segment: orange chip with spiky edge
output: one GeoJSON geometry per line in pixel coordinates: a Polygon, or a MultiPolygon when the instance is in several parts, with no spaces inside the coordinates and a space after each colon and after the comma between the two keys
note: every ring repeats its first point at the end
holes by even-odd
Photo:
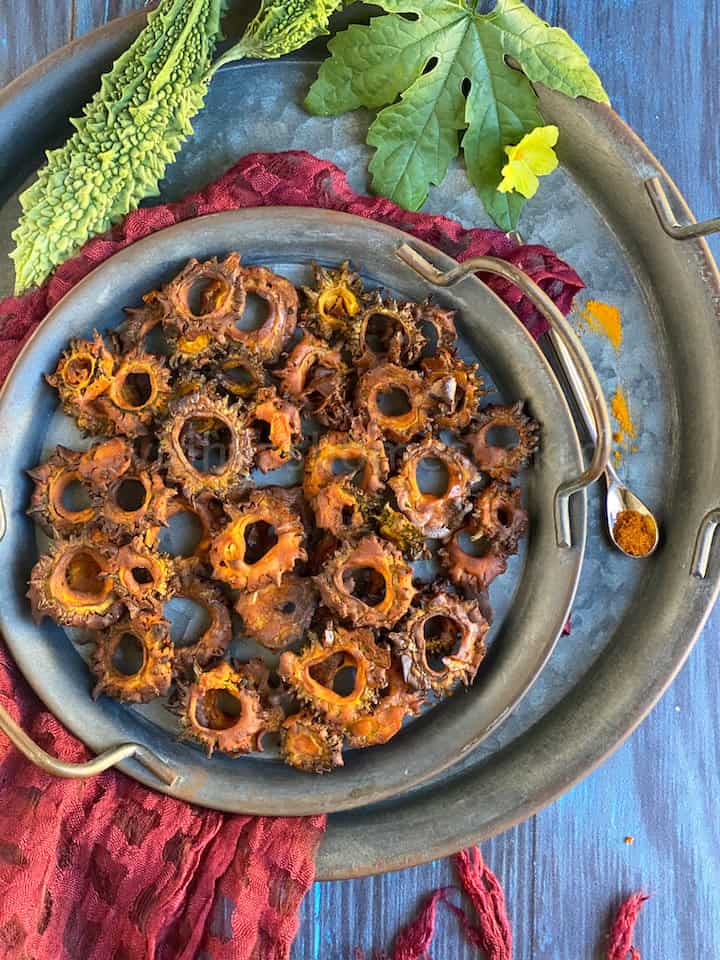
{"type": "Polygon", "coordinates": [[[316,774],[323,774],[343,765],[342,746],[342,737],[337,730],[306,711],[301,711],[288,717],[284,722],[281,730],[280,753],[284,761],[289,765],[301,771],[316,774]]]}
{"type": "Polygon", "coordinates": [[[172,679],[173,649],[170,640],[170,624],[156,611],[144,611],[92,637],[95,647],[89,664],[96,678],[93,697],[103,694],[127,703],[144,703],[168,693],[172,679]],[[128,658],[135,656],[137,663],[128,662],[128,670],[117,667],[117,658],[127,652],[122,648],[128,644],[136,649],[127,651],[128,658]]]}
{"type": "Polygon", "coordinates": [[[316,580],[322,600],[331,611],[354,626],[366,626],[378,628],[391,628],[407,611],[415,594],[412,569],[394,545],[375,536],[367,536],[355,544],[350,543],[329,558],[316,580]]]}
{"type": "Polygon", "coordinates": [[[224,661],[211,669],[200,673],[188,687],[181,688],[182,700],[179,713],[182,726],[182,736],[193,739],[203,745],[209,757],[216,750],[234,756],[262,750],[262,739],[265,734],[279,731],[284,718],[282,709],[269,705],[254,682],[253,675],[224,661]],[[228,700],[233,701],[234,710],[228,711],[228,700]]]}
{"type": "Polygon", "coordinates": [[[213,540],[210,551],[210,559],[214,577],[239,590],[253,590],[269,583],[279,584],[285,574],[292,571],[296,563],[307,559],[304,543],[305,532],[300,516],[280,497],[263,489],[254,491],[243,506],[229,505],[227,509],[231,521],[213,540]]]}
{"type": "Polygon", "coordinates": [[[439,695],[449,694],[460,681],[466,685],[472,682],[485,655],[485,637],[489,629],[489,624],[476,601],[463,599],[437,589],[432,595],[423,598],[422,606],[413,609],[407,619],[397,631],[391,634],[391,640],[403,666],[404,677],[413,687],[423,690],[429,689],[439,695]]]}
{"type": "Polygon", "coordinates": [[[365,629],[350,630],[339,627],[328,627],[323,638],[310,644],[298,654],[288,651],[281,655],[278,670],[280,675],[302,701],[330,723],[348,724],[369,711],[377,699],[378,693],[385,685],[390,662],[389,651],[375,642],[372,631],[365,629]],[[335,691],[334,686],[339,676],[345,669],[353,671],[352,689],[346,693],[335,691]]]}

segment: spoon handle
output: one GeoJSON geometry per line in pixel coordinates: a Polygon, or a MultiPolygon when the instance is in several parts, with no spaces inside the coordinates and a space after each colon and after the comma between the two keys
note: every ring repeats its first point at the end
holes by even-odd
{"type": "MultiPolygon", "coordinates": [[[[551,328],[547,335],[556,358],[564,373],[571,385],[578,409],[581,414],[584,425],[591,441],[595,443],[597,439],[597,433],[592,410],[577,369],[570,356],[564,343],[551,328]]],[[[621,482],[612,464],[608,461],[606,468],[606,473],[612,482],[620,484],[621,482]]]]}
{"type": "MultiPolygon", "coordinates": [[[[591,440],[594,444],[597,439],[597,433],[593,413],[577,369],[570,356],[564,343],[554,330],[549,329],[547,336],[551,344],[557,360],[569,382],[585,427],[591,440]]],[[[612,464],[608,461],[606,468],[606,473],[609,479],[614,483],[620,484],[621,482],[612,464]]]]}
{"type": "Polygon", "coordinates": [[[561,369],[569,382],[586,430],[593,444],[597,441],[597,432],[592,409],[583,384],[576,367],[562,339],[556,334],[554,330],[550,329],[547,335],[561,369]]]}

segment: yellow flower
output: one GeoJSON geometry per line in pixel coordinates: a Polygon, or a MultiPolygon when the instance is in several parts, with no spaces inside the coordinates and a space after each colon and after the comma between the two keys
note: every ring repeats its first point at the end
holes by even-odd
{"type": "Polygon", "coordinates": [[[555,125],[536,128],[522,138],[517,145],[504,148],[510,161],[501,169],[503,178],[497,190],[504,193],[515,191],[530,199],[537,192],[539,185],[539,176],[547,175],[556,169],[558,161],[554,148],[558,141],[559,131],[555,125]]]}

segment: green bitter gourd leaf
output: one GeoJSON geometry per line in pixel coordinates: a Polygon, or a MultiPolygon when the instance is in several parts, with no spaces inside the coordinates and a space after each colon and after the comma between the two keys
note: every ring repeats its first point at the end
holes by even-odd
{"type": "Polygon", "coordinates": [[[506,158],[504,150],[543,122],[530,81],[539,81],[572,97],[583,96],[606,102],[608,97],[582,50],[565,31],[549,26],[519,0],[499,0],[489,15],[476,13],[477,0],[375,0],[388,14],[371,19],[370,26],[353,25],[329,42],[331,57],[323,64],[305,102],[311,113],[332,115],[363,107],[380,111],[369,129],[367,143],[377,149],[370,165],[375,191],[414,211],[424,204],[431,184],[441,184],[462,143],[467,173],[493,219],[506,230],[514,229],[525,199],[517,193],[499,193],[497,189],[506,158]],[[524,73],[509,68],[506,57],[519,61],[524,73]]]}

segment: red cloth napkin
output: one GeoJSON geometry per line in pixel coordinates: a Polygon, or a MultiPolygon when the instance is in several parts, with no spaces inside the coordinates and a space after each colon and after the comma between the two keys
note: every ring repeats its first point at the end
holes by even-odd
{"type": "MultiPolygon", "coordinates": [[[[280,960],[287,957],[296,931],[298,906],[313,880],[315,851],[324,829],[324,818],[254,818],[221,814],[169,799],[111,771],[89,781],[56,780],[31,765],[0,736],[0,958],[32,958],[36,960],[191,960],[280,960]]],[[[582,283],[574,271],[543,246],[518,246],[498,230],[467,230],[447,217],[408,213],[385,199],[357,195],[337,166],[304,152],[247,155],[216,182],[176,203],[136,210],[108,234],[87,243],[80,254],[60,267],[46,285],[23,296],[0,301],[0,383],[4,379],[25,340],[49,311],[79,280],[116,251],[172,223],[223,210],[266,205],[314,206],[344,211],[398,226],[461,260],[484,253],[499,256],[525,269],[567,313],[582,283]]],[[[31,692],[5,648],[0,645],[0,701],[43,748],[67,761],[86,759],[87,750],[49,714],[31,692]]],[[[544,321],[514,287],[495,278],[489,283],[536,336],[544,331],[544,321]]]]}

